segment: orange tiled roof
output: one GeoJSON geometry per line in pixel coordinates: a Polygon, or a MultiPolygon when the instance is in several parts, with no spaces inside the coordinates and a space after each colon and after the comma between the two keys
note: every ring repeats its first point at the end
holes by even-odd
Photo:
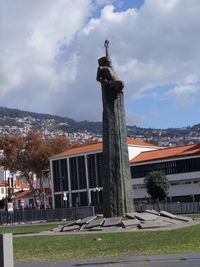
{"type": "Polygon", "coordinates": [[[14,185],[19,186],[19,184],[20,184],[18,180],[14,180],[13,183],[14,185]]]}
{"type": "MultiPolygon", "coordinates": [[[[33,194],[31,190],[27,190],[27,191],[20,192],[19,194],[15,195],[14,199],[15,198],[26,198],[33,197],[33,194]]],[[[48,189],[46,186],[45,190],[45,194],[48,195],[52,194],[51,193],[51,190],[48,186],[48,189]]],[[[37,189],[36,191],[38,191],[37,189]]]]}
{"type": "Polygon", "coordinates": [[[13,181],[14,186],[16,186],[22,188],[29,188],[29,185],[25,184],[23,184],[20,182],[16,180],[13,181]]]}
{"type": "Polygon", "coordinates": [[[0,184],[2,186],[7,186],[8,184],[8,182],[6,181],[2,181],[0,184]]]}
{"type": "Polygon", "coordinates": [[[19,194],[15,195],[14,199],[15,198],[24,198],[33,197],[32,192],[31,190],[27,190],[27,191],[20,192],[19,194]]]}
{"type": "Polygon", "coordinates": [[[20,187],[23,188],[29,188],[29,185],[24,184],[20,184],[20,187]]]}
{"type": "MultiPolygon", "coordinates": [[[[64,156],[67,155],[83,153],[85,152],[98,150],[102,150],[103,146],[102,147],[102,143],[97,143],[95,144],[87,145],[79,147],[73,148],[63,152],[51,157],[51,158],[64,156]]],[[[148,143],[137,140],[131,138],[127,138],[127,142],[129,145],[142,146],[150,146],[155,147],[157,146],[148,143]]]]}
{"type": "Polygon", "coordinates": [[[136,163],[149,161],[161,159],[172,158],[176,157],[197,155],[200,154],[200,144],[195,144],[197,145],[178,146],[178,147],[167,148],[151,151],[142,152],[137,156],[130,161],[130,163],[136,163]]]}
{"type": "Polygon", "coordinates": [[[127,140],[128,145],[143,146],[153,147],[157,147],[158,148],[158,146],[156,146],[156,145],[141,141],[128,137],[127,140]]]}

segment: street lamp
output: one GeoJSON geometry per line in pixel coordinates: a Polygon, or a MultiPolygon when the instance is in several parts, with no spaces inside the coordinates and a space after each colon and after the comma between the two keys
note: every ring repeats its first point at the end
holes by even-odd
{"type": "Polygon", "coordinates": [[[95,204],[98,205],[99,205],[99,193],[101,190],[101,188],[97,187],[93,189],[94,194],[96,191],[95,204]]]}
{"type": "Polygon", "coordinates": [[[47,173],[49,173],[49,169],[45,169],[43,170],[42,171],[42,184],[43,198],[44,209],[46,210],[46,197],[44,185],[44,175],[45,171],[47,173]]]}
{"type": "Polygon", "coordinates": [[[60,184],[61,198],[61,207],[62,209],[64,205],[62,204],[64,204],[63,193],[63,189],[64,177],[60,177],[60,184]]]}

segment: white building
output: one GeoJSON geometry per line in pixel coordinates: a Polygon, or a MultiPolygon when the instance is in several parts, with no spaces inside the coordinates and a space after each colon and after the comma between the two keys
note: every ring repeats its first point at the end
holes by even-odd
{"type": "MultiPolygon", "coordinates": [[[[51,173],[53,206],[56,207],[66,206],[68,207],[77,206],[82,205],[80,206],[95,204],[102,204],[102,180],[101,176],[102,158],[102,143],[98,143],[96,144],[88,145],[71,149],[50,158],[50,167],[51,173]]],[[[129,138],[127,139],[128,145],[129,158],[130,160],[138,155],[144,151],[150,151],[160,149],[157,146],[136,140],[129,138]]]]}
{"type": "MultiPolygon", "coordinates": [[[[13,197],[12,200],[14,204],[14,208],[16,209],[25,208],[25,209],[30,208],[35,208],[34,198],[33,193],[31,190],[25,190],[27,191],[20,192],[13,197]]],[[[41,203],[37,197],[38,207],[39,209],[39,206],[45,208],[52,208],[52,202],[51,189],[47,187],[44,187],[43,189],[41,203]]],[[[35,190],[35,194],[38,195],[39,191],[39,189],[33,189],[35,190]]]]}
{"type": "Polygon", "coordinates": [[[0,167],[0,182],[4,182],[4,181],[8,180],[8,179],[11,175],[10,171],[6,170],[5,171],[3,167],[0,167]]]}
{"type": "Polygon", "coordinates": [[[5,182],[0,182],[0,200],[5,199],[7,194],[7,187],[5,182]]]}
{"type": "MultiPolygon", "coordinates": [[[[170,183],[168,201],[179,202],[200,201],[200,144],[167,148],[161,148],[153,145],[128,138],[128,146],[130,165],[132,180],[134,202],[137,203],[148,199],[149,197],[146,191],[144,180],[148,173],[154,170],[160,170],[164,171],[170,183]]],[[[53,204],[54,207],[58,207],[65,206],[69,207],[81,205],[82,206],[91,204],[96,205],[102,203],[102,180],[101,176],[102,158],[102,143],[99,143],[71,149],[50,158],[51,181],[53,204]],[[62,199],[65,195],[65,201],[62,199]]]]}
{"type": "Polygon", "coordinates": [[[200,144],[195,145],[191,145],[168,148],[164,148],[156,151],[143,152],[133,158],[130,162],[131,172],[133,180],[133,186],[134,198],[135,202],[144,200],[148,197],[144,183],[144,178],[150,171],[155,170],[161,170],[165,172],[166,176],[170,183],[169,194],[168,196],[170,201],[177,202],[183,202],[200,201],[200,144]]]}

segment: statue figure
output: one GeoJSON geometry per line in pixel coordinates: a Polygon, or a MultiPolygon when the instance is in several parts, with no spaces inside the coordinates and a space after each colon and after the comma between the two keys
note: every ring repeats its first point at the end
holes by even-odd
{"type": "Polygon", "coordinates": [[[111,59],[109,55],[109,42],[107,39],[104,44],[106,53],[106,56],[102,57],[98,60],[99,66],[97,70],[97,75],[96,79],[101,83],[103,104],[103,154],[102,169],[103,191],[103,212],[105,217],[122,216],[127,212],[132,211],[133,203],[132,195],[131,178],[129,163],[127,141],[127,135],[125,119],[124,104],[123,93],[124,83],[118,77],[113,68],[111,59]]]}
{"type": "Polygon", "coordinates": [[[103,57],[98,60],[99,66],[97,70],[97,81],[106,85],[110,85],[108,86],[113,89],[116,93],[121,91],[124,87],[124,83],[121,81],[119,79],[113,68],[111,59],[109,56],[109,52],[108,50],[109,46],[109,42],[110,41],[106,40],[104,45],[106,50],[106,57],[103,57]]]}

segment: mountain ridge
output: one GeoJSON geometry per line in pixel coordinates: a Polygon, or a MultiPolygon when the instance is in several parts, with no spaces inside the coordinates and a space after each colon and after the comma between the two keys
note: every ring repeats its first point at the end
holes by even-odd
{"type": "MultiPolygon", "coordinates": [[[[34,129],[42,131],[46,135],[58,135],[64,134],[70,137],[74,134],[79,133],[84,133],[78,138],[84,138],[84,134],[85,132],[85,137],[87,140],[87,136],[92,139],[96,138],[97,139],[101,138],[102,134],[102,123],[97,121],[98,122],[86,121],[88,120],[80,121],[76,121],[73,119],[56,115],[26,111],[18,109],[4,107],[0,107],[0,136],[12,135],[17,134],[21,134],[26,135],[28,131],[34,129]]],[[[200,124],[196,124],[196,125],[179,128],[169,128],[165,129],[145,128],[134,126],[127,125],[128,136],[131,137],[150,142],[159,143],[158,141],[162,139],[166,141],[169,139],[174,138],[178,141],[182,140],[184,144],[190,143],[192,139],[194,143],[200,140],[200,124]]]]}

